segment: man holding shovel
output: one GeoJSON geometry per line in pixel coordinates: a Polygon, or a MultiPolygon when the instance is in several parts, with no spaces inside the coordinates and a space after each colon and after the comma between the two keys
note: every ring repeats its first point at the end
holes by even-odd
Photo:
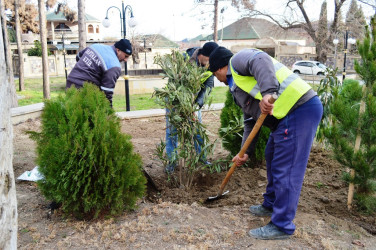
{"type": "MultiPolygon", "coordinates": [[[[295,216],[302,185],[312,143],[323,112],[321,102],[310,86],[285,66],[274,59],[264,52],[256,49],[245,49],[234,55],[227,48],[219,47],[211,53],[209,60],[210,69],[218,80],[228,85],[237,105],[241,107],[244,114],[245,121],[256,120],[262,113],[269,114],[264,121],[264,125],[270,128],[271,132],[265,151],[265,155],[268,181],[263,204],[250,206],[250,212],[255,216],[271,216],[271,221],[265,226],[248,231],[250,236],[260,239],[280,239],[287,238],[295,232],[295,226],[293,220],[295,216]],[[268,100],[274,92],[279,96],[273,105],[268,100]]],[[[232,161],[238,166],[243,165],[248,159],[249,148],[243,157],[235,156],[232,161]]],[[[246,122],[243,137],[243,144],[252,128],[254,122],[246,122]]]]}

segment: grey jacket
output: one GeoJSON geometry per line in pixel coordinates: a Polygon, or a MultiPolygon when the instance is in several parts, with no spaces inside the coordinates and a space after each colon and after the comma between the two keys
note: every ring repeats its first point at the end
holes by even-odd
{"type": "MultiPolygon", "coordinates": [[[[233,56],[231,62],[233,69],[239,74],[245,76],[252,76],[256,79],[260,89],[261,95],[272,94],[278,92],[279,86],[276,76],[273,63],[269,55],[265,52],[259,53],[259,50],[251,49],[244,49],[233,56]]],[[[242,145],[244,143],[261,113],[259,106],[259,100],[255,99],[243,90],[233,84],[230,90],[234,98],[235,103],[242,108],[244,116],[244,131],[242,145]]],[[[299,99],[289,112],[291,113],[295,109],[309,100],[317,94],[311,89],[299,99]]],[[[269,127],[273,132],[277,127],[280,120],[276,119],[275,117],[268,115],[263,125],[269,127]]],[[[254,149],[257,138],[255,138],[246,153],[250,155],[254,149]]],[[[229,65],[227,75],[227,79],[232,78],[231,70],[229,65]]]]}

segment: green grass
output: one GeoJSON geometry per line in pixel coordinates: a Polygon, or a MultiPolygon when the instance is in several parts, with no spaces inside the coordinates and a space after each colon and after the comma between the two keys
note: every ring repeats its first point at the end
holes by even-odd
{"type": "MultiPolygon", "coordinates": [[[[25,80],[25,91],[19,92],[18,89],[18,80],[15,80],[15,83],[17,91],[17,95],[22,96],[18,101],[19,106],[23,106],[38,103],[43,102],[43,80],[40,78],[30,78],[25,80]]],[[[152,97],[152,93],[148,94],[139,94],[130,96],[130,106],[131,110],[137,110],[158,109],[163,107],[157,105],[152,97]]],[[[65,88],[65,77],[50,77],[50,92],[51,98],[56,98],[59,94],[64,94],[65,88]]],[[[226,92],[228,91],[228,87],[215,87],[212,91],[210,95],[213,99],[212,103],[224,103],[226,96],[226,92]]],[[[125,96],[121,95],[113,95],[113,106],[116,112],[126,111],[125,96]]]]}

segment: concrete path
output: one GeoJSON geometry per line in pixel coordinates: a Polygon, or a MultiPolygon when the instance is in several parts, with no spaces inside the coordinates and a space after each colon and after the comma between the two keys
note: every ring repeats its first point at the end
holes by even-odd
{"type": "MultiPolygon", "coordinates": [[[[29,119],[34,119],[40,116],[42,112],[44,105],[43,103],[34,104],[15,108],[11,109],[12,120],[12,124],[15,125],[26,121],[29,119]]],[[[165,116],[165,109],[151,109],[149,110],[143,110],[123,112],[116,112],[117,116],[121,119],[130,119],[150,117],[157,116],[165,116]]],[[[205,112],[210,111],[217,110],[221,110],[224,106],[223,102],[210,105],[210,109],[205,105],[202,110],[205,112]]]]}

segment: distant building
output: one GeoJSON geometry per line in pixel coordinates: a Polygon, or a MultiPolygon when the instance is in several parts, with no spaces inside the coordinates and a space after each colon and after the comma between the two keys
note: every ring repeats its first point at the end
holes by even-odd
{"type": "MultiPolygon", "coordinates": [[[[71,22],[66,19],[62,12],[57,13],[51,12],[46,15],[47,25],[47,41],[61,41],[62,37],[62,33],[64,33],[64,38],[72,42],[79,42],[78,31],[78,21],[71,22]]],[[[85,14],[87,41],[98,41],[102,40],[102,36],[101,32],[102,26],[100,20],[88,14],[85,14]]],[[[36,40],[39,40],[39,34],[34,34],[30,32],[26,34],[22,34],[22,42],[27,43],[32,43],[36,40]]]]}
{"type": "MultiPolygon", "coordinates": [[[[245,17],[233,23],[222,29],[218,30],[218,42],[221,46],[225,46],[234,52],[237,52],[244,48],[258,48],[263,50],[272,56],[275,57],[281,54],[289,53],[300,54],[315,54],[315,49],[313,41],[303,29],[293,29],[285,30],[273,23],[265,19],[245,17]]],[[[208,41],[213,40],[213,33],[200,39],[201,45],[208,41]]]]}

